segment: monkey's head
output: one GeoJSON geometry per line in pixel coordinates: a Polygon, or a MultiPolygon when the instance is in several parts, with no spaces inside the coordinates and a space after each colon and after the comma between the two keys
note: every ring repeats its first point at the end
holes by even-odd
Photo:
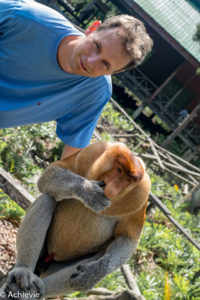
{"type": "Polygon", "coordinates": [[[126,192],[141,181],[143,177],[145,169],[144,165],[141,160],[134,155],[128,148],[128,147],[121,143],[108,143],[108,146],[106,150],[95,162],[90,171],[89,178],[90,179],[104,181],[105,185],[104,191],[107,198],[113,199],[117,196],[126,192]]]}

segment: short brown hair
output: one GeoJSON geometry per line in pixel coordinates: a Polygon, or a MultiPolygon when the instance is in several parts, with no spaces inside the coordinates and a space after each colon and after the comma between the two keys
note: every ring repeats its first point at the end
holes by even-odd
{"type": "MultiPolygon", "coordinates": [[[[118,27],[123,29],[118,33],[128,54],[132,56],[131,62],[124,67],[123,70],[126,70],[137,66],[141,64],[147,53],[151,51],[153,44],[153,42],[146,30],[145,26],[141,21],[134,17],[129,15],[120,15],[112,17],[106,20],[98,27],[97,31],[108,29],[116,28],[118,27]]],[[[117,70],[120,71],[122,70],[117,70]]]]}

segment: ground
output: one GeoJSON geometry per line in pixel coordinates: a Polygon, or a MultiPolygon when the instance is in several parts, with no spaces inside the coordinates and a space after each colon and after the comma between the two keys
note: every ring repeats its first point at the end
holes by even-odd
{"type": "Polygon", "coordinates": [[[19,226],[16,222],[7,220],[1,217],[0,222],[0,268],[4,271],[6,272],[12,268],[15,263],[16,257],[16,235],[18,230],[18,226],[19,226]]]}

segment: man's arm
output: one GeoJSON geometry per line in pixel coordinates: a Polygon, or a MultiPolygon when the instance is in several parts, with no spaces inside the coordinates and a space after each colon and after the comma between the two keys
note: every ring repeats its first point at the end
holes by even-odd
{"type": "Polygon", "coordinates": [[[61,157],[61,161],[62,160],[80,151],[82,149],[80,148],[73,147],[66,145],[65,146],[62,153],[61,157]]]}

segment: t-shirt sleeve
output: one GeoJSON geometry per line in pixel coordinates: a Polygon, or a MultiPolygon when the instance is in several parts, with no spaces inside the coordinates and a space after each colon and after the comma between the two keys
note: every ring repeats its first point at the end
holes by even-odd
{"type": "Polygon", "coordinates": [[[57,128],[56,132],[59,138],[66,144],[73,147],[83,148],[87,146],[89,143],[103,108],[109,100],[111,96],[111,93],[107,93],[107,95],[102,99],[97,99],[90,101],[79,106],[70,113],[69,113],[57,120],[57,128]]]}
{"type": "Polygon", "coordinates": [[[13,20],[13,10],[15,7],[12,2],[3,0],[1,0],[0,3],[0,34],[4,33],[8,31],[10,27],[12,27],[14,23],[13,20]]]}

